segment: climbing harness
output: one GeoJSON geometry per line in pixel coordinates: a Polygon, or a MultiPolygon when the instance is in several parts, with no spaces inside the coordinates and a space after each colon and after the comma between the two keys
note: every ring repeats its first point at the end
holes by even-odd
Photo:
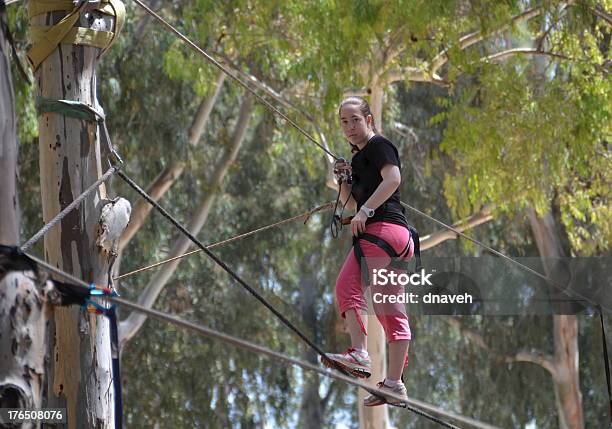
{"type": "Polygon", "coordinates": [[[404,249],[398,253],[394,249],[388,242],[380,237],[367,233],[363,233],[353,238],[354,253],[361,270],[363,284],[366,288],[370,284],[369,277],[369,271],[366,258],[361,247],[360,240],[364,240],[374,244],[386,252],[391,259],[390,267],[400,270],[407,271],[407,266],[408,262],[404,259],[408,257],[410,249],[410,243],[414,242],[414,255],[416,264],[414,273],[422,270],[422,265],[420,251],[420,239],[417,231],[413,226],[408,226],[410,237],[404,249]]]}
{"type": "Polygon", "coordinates": [[[342,206],[340,214],[337,214],[341,194],[342,184],[343,183],[350,185],[352,184],[352,172],[349,170],[336,170],[335,165],[341,162],[347,163],[346,158],[340,157],[334,162],[334,174],[336,175],[338,183],[338,191],[330,223],[330,230],[333,238],[337,238],[338,235],[343,225],[350,224],[350,218],[342,218],[344,210],[350,198],[350,194],[349,196],[342,206]]]}

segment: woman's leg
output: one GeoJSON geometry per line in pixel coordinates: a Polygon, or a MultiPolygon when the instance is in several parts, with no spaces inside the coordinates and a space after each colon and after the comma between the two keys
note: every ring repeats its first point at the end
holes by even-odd
{"type": "Polygon", "coordinates": [[[371,373],[371,362],[366,347],[366,325],[367,303],[363,294],[363,287],[361,283],[361,274],[359,266],[352,250],[348,255],[336,281],[336,295],[341,317],[346,319],[352,347],[343,353],[327,353],[327,359],[322,359],[322,363],[329,367],[335,368],[339,366],[349,373],[356,377],[365,378],[369,377],[371,373]]]}
{"type": "Polygon", "coordinates": [[[387,379],[394,381],[398,381],[400,380],[404,369],[410,341],[408,340],[401,340],[397,341],[389,342],[389,361],[387,375],[387,379]]]}
{"type": "Polygon", "coordinates": [[[367,332],[367,316],[366,311],[358,308],[354,308],[345,312],[346,321],[351,339],[352,348],[360,350],[367,350],[367,341],[365,332],[367,332]]]}

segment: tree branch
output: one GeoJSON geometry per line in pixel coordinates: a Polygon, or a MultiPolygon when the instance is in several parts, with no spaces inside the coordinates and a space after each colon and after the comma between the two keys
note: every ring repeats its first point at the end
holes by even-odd
{"type": "MultiPolygon", "coordinates": [[[[527,10],[517,15],[511,19],[509,23],[499,28],[488,34],[484,34],[479,30],[461,37],[458,43],[458,47],[460,50],[464,50],[492,35],[501,33],[512,27],[514,25],[531,19],[542,14],[543,7],[539,6],[527,10]]],[[[439,72],[440,68],[444,66],[448,61],[448,53],[450,49],[445,49],[435,56],[431,63],[430,72],[433,75],[439,72]]],[[[573,2],[566,2],[569,4],[573,2]]]]}
{"type": "Polygon", "coordinates": [[[555,378],[557,373],[555,364],[552,356],[541,352],[531,351],[519,351],[513,356],[506,357],[505,361],[509,363],[516,362],[527,362],[537,364],[545,369],[555,378]]]}
{"type": "Polygon", "coordinates": [[[584,5],[585,5],[591,13],[604,20],[608,25],[612,25],[612,15],[605,10],[603,8],[600,4],[595,7],[593,7],[589,5],[587,5],[583,2],[580,3],[584,5]]]}
{"type": "Polygon", "coordinates": [[[487,351],[503,358],[506,363],[523,362],[533,363],[539,365],[549,372],[554,378],[556,375],[556,367],[552,356],[538,351],[520,351],[513,355],[501,356],[493,349],[488,345],[481,334],[469,329],[465,328],[457,318],[451,317],[442,318],[446,323],[458,329],[463,336],[469,339],[471,343],[487,351]]]}
{"type": "Polygon", "coordinates": [[[413,67],[403,67],[386,72],[384,82],[388,84],[404,80],[415,82],[432,83],[443,87],[447,86],[447,82],[436,73],[427,71],[428,66],[425,62],[425,68],[413,67]]]}
{"type": "MultiPolygon", "coordinates": [[[[188,132],[188,141],[191,146],[195,146],[200,140],[226,77],[224,73],[220,72],[217,78],[216,85],[213,93],[210,97],[203,99],[198,108],[188,132]]],[[[153,181],[147,188],[147,192],[155,201],[159,201],[163,196],[183,173],[185,166],[185,162],[175,161],[164,169],[153,181]]],[[[138,230],[142,227],[152,208],[150,204],[144,200],[140,200],[134,209],[131,216],[130,222],[121,238],[118,249],[121,254],[138,230]]]]}
{"type": "MultiPolygon", "coordinates": [[[[455,229],[461,232],[471,229],[479,225],[487,222],[493,219],[490,207],[485,207],[479,212],[474,214],[467,218],[452,225],[455,229]]],[[[445,241],[458,238],[458,234],[447,229],[444,229],[421,238],[421,250],[427,250],[445,241]]]]}
{"type": "Polygon", "coordinates": [[[543,51],[536,48],[512,48],[514,49],[509,49],[481,58],[481,61],[485,62],[488,61],[501,61],[511,56],[522,54],[534,55],[545,56],[567,60],[573,60],[565,55],[549,52],[543,51]]]}

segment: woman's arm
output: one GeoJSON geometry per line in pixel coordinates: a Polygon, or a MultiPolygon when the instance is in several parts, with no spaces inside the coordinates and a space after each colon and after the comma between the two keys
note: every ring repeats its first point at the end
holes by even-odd
{"type": "Polygon", "coordinates": [[[375,191],[364,204],[367,208],[376,209],[382,205],[388,198],[390,198],[400,185],[401,181],[401,175],[399,167],[391,164],[386,164],[381,170],[382,181],[375,191]]]}
{"type": "MultiPolygon", "coordinates": [[[[363,205],[366,207],[375,210],[383,204],[397,189],[401,182],[401,174],[398,166],[391,164],[386,164],[381,170],[382,181],[374,192],[363,205]]],[[[354,217],[351,223],[352,234],[356,236],[365,231],[365,224],[367,217],[364,212],[360,210],[354,217]]]]}

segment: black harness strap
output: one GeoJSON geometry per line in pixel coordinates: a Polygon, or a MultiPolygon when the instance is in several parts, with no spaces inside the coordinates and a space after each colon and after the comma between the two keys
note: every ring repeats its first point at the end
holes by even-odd
{"type": "MultiPolygon", "coordinates": [[[[374,244],[386,252],[391,258],[391,262],[390,267],[403,270],[407,270],[407,264],[401,261],[408,256],[410,249],[410,239],[403,250],[398,254],[391,245],[385,240],[380,237],[367,233],[363,233],[357,237],[353,237],[354,252],[361,269],[362,280],[365,285],[369,285],[369,272],[363,251],[359,242],[362,239],[374,244]]],[[[410,233],[411,239],[414,243],[414,254],[416,263],[415,272],[421,270],[422,266],[420,252],[420,239],[417,230],[413,227],[409,225],[408,229],[410,233]]]]}
{"type": "Polygon", "coordinates": [[[106,315],[109,320],[110,328],[110,339],[112,363],[112,372],[115,397],[115,429],[122,429],[123,425],[123,410],[122,391],[119,344],[118,338],[118,331],[116,311],[116,307],[113,305],[107,310],[106,315]]]}

